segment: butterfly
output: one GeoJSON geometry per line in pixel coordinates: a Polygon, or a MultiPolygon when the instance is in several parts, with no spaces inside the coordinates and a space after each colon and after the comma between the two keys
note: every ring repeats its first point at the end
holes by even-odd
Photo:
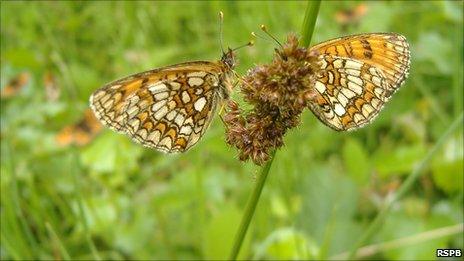
{"type": "Polygon", "coordinates": [[[315,86],[316,94],[313,101],[309,103],[309,108],[321,122],[333,129],[340,131],[345,131],[359,128],[372,121],[399,87],[403,84],[408,75],[410,64],[410,53],[409,46],[404,36],[394,33],[368,33],[348,36],[326,41],[311,47],[309,51],[314,51],[318,56],[321,66],[321,71],[316,79],[315,86]]]}
{"type": "Polygon", "coordinates": [[[66,146],[74,144],[79,146],[83,146],[91,142],[95,137],[101,130],[102,126],[96,118],[90,109],[85,109],[83,116],[77,123],[70,125],[64,127],[55,137],[56,142],[61,146],[66,146]]]}
{"type": "Polygon", "coordinates": [[[1,89],[0,97],[3,98],[8,98],[13,97],[19,93],[29,82],[31,77],[29,73],[25,72],[21,72],[23,73],[20,73],[10,80],[5,87],[1,89]]]}
{"type": "Polygon", "coordinates": [[[235,56],[233,50],[229,49],[222,56],[221,60],[213,62],[205,61],[197,61],[182,63],[134,74],[107,84],[94,92],[90,97],[90,106],[98,120],[111,129],[127,135],[133,140],[141,145],[167,153],[185,152],[197,143],[203,135],[210,124],[218,106],[223,100],[228,99],[233,86],[234,76],[235,56]]]}

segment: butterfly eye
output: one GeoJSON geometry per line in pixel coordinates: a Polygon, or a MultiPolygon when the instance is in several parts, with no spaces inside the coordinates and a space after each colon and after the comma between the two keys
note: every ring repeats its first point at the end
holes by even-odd
{"type": "Polygon", "coordinates": [[[331,109],[329,105],[325,104],[324,103],[321,107],[324,112],[326,113],[330,112],[331,109]]]}

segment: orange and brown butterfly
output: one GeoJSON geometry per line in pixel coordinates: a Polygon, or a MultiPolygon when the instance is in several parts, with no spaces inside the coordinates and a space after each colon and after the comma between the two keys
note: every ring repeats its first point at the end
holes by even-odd
{"type": "Polygon", "coordinates": [[[22,72],[17,75],[13,78],[2,88],[1,93],[1,97],[4,98],[9,98],[14,96],[23,88],[29,83],[30,79],[30,74],[26,72],[22,72]]]}
{"type": "Polygon", "coordinates": [[[365,16],[369,9],[367,5],[365,3],[361,3],[349,9],[343,9],[335,13],[334,16],[336,22],[341,25],[343,31],[346,31],[349,25],[358,25],[360,20],[365,16]]]}
{"type": "Polygon", "coordinates": [[[82,146],[87,144],[94,139],[95,136],[102,130],[102,126],[100,122],[96,118],[90,109],[87,109],[84,113],[83,118],[76,123],[65,127],[56,135],[55,139],[57,143],[61,146],[75,145],[82,146]]]}
{"type": "Polygon", "coordinates": [[[61,93],[56,78],[52,72],[48,71],[44,74],[43,78],[43,82],[45,89],[45,96],[48,102],[56,102],[59,98],[61,93]]]}
{"type": "MultiPolygon", "coordinates": [[[[198,142],[205,132],[212,120],[216,110],[223,100],[228,99],[233,86],[235,74],[233,70],[236,62],[233,50],[228,49],[219,61],[197,61],[182,63],[138,73],[109,83],[94,92],[90,98],[90,105],[96,117],[106,126],[113,130],[128,135],[131,139],[144,146],[168,153],[175,153],[187,151],[198,142]]],[[[222,12],[220,16],[222,23],[222,12]]]]}
{"type": "Polygon", "coordinates": [[[348,36],[323,42],[311,47],[310,50],[318,54],[321,66],[321,70],[315,84],[316,95],[313,102],[309,103],[309,108],[324,124],[338,131],[343,131],[357,129],[372,121],[399,87],[403,84],[408,75],[410,64],[410,53],[409,46],[404,36],[394,33],[368,33],[348,36]]]}

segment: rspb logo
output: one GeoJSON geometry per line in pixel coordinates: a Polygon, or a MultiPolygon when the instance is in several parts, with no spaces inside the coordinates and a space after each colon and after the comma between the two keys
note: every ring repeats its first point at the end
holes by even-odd
{"type": "Polygon", "coordinates": [[[462,250],[460,249],[437,249],[436,252],[436,256],[439,257],[461,257],[462,255],[462,250]]]}

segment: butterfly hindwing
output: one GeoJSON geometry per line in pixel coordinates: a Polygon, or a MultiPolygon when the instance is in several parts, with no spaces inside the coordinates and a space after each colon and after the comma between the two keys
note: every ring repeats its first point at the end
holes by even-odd
{"type": "Polygon", "coordinates": [[[354,59],[329,55],[321,55],[320,59],[322,62],[321,72],[316,81],[315,88],[317,92],[313,102],[309,106],[312,111],[323,123],[332,128],[339,131],[349,130],[358,128],[372,121],[382,108],[385,102],[389,99],[392,89],[382,71],[371,65],[354,59]]]}

